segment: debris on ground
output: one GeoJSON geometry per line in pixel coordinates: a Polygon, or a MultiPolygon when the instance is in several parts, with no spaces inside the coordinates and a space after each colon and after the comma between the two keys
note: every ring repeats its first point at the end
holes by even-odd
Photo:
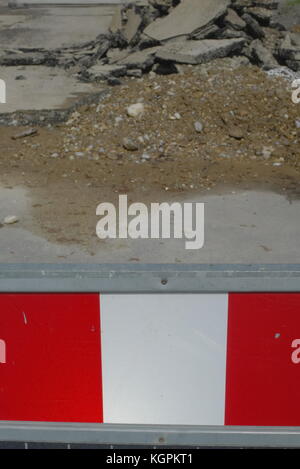
{"type": "Polygon", "coordinates": [[[16,134],[11,137],[14,140],[30,136],[36,135],[38,132],[36,128],[30,128],[16,134]]]}
{"type": "MultiPolygon", "coordinates": [[[[0,66],[17,66],[42,65],[63,67],[80,80],[93,82],[106,81],[111,85],[121,84],[120,77],[127,76],[139,78],[142,74],[152,71],[159,74],[163,68],[164,74],[176,72],[176,64],[202,64],[217,58],[236,56],[246,56],[251,63],[268,70],[280,66],[287,66],[296,71],[300,71],[300,32],[288,32],[278,19],[278,1],[262,0],[138,0],[117,8],[108,33],[99,35],[95,40],[80,46],[67,47],[56,50],[30,49],[12,50],[2,47],[0,55],[0,66]]],[[[26,79],[26,73],[21,78],[26,79]]]]}
{"type": "Polygon", "coordinates": [[[0,171],[4,180],[6,174],[18,174],[17,179],[21,184],[35,186],[46,180],[76,180],[79,184],[100,185],[119,189],[125,187],[130,191],[138,183],[139,187],[165,189],[180,191],[191,187],[196,190],[211,188],[220,183],[234,183],[238,180],[257,181],[261,173],[271,172],[270,178],[281,180],[281,175],[273,173],[274,164],[287,168],[298,177],[300,170],[300,108],[291,100],[291,80],[295,73],[284,67],[276,74],[260,70],[257,66],[250,65],[245,57],[217,59],[204,65],[183,65],[179,74],[171,75],[157,75],[152,73],[139,79],[125,78],[121,87],[111,89],[110,93],[97,103],[83,106],[72,113],[67,122],[39,130],[33,141],[26,137],[16,140],[12,146],[7,139],[10,131],[15,136],[15,129],[0,129],[3,150],[0,159],[0,171]],[[252,174],[240,168],[249,164],[256,164],[256,171],[252,174]]]}
{"type": "Polygon", "coordinates": [[[68,74],[83,82],[104,82],[111,85],[105,94],[71,111],[65,122],[41,122],[38,132],[32,133],[33,128],[17,128],[17,124],[0,129],[1,148],[0,161],[1,184],[7,187],[21,186],[28,189],[33,200],[32,209],[40,230],[56,242],[72,242],[72,229],[83,243],[95,225],[95,208],[99,202],[113,199],[118,194],[137,195],[137,199],[162,200],[165,195],[210,191],[220,187],[245,187],[260,186],[275,189],[292,197],[299,197],[300,157],[300,106],[292,102],[292,81],[300,77],[300,32],[285,30],[277,16],[278,1],[273,0],[142,0],[118,8],[109,33],[84,46],[51,51],[3,51],[6,66],[15,65],[16,56],[24,78],[29,60],[40,60],[45,65],[63,67],[68,74]],[[174,31],[173,21],[181,25],[174,31]]]}
{"type": "Polygon", "coordinates": [[[4,218],[3,223],[5,225],[9,225],[17,223],[19,221],[18,217],[13,215],[9,215],[4,218]]]}

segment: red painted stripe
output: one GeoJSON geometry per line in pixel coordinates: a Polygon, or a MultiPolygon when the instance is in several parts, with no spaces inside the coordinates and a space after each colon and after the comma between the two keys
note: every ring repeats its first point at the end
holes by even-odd
{"type": "Polygon", "coordinates": [[[300,376],[300,364],[296,363],[300,354],[292,345],[298,346],[294,340],[300,338],[300,294],[229,294],[229,301],[227,351],[226,410],[225,425],[233,425],[300,426],[300,406],[299,402],[300,376]]]}
{"type": "Polygon", "coordinates": [[[16,420],[82,422],[103,422],[101,368],[99,294],[0,294],[0,339],[2,343],[2,360],[4,343],[6,355],[5,363],[0,363],[0,420],[16,420]]]}

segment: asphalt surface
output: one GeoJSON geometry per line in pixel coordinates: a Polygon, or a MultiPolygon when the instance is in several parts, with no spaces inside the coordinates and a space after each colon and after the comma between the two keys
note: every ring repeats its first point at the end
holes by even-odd
{"type": "MultiPolygon", "coordinates": [[[[93,247],[94,255],[89,254],[89,249],[95,237],[93,232],[84,247],[79,244],[55,244],[48,241],[46,237],[34,234],[28,227],[36,223],[32,217],[30,193],[21,187],[12,189],[0,189],[0,212],[1,216],[12,214],[19,217],[19,223],[3,226],[0,230],[0,262],[9,263],[48,263],[124,263],[128,262],[141,263],[285,263],[300,263],[300,252],[299,248],[300,230],[299,218],[300,212],[300,200],[291,200],[274,192],[252,191],[234,191],[220,192],[210,195],[201,194],[188,198],[181,199],[182,202],[203,202],[205,206],[205,240],[204,247],[198,250],[186,250],[185,239],[160,239],[156,240],[146,239],[111,239],[104,241],[99,240],[97,245],[93,247]]],[[[95,229],[99,217],[95,217],[95,229]]]]}

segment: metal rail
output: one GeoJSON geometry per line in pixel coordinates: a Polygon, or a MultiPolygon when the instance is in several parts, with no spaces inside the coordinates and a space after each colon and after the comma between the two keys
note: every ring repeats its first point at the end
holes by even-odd
{"type": "Polygon", "coordinates": [[[97,424],[51,423],[17,422],[0,422],[0,441],[54,443],[114,445],[113,446],[125,445],[136,446],[154,446],[158,448],[162,446],[205,447],[271,447],[300,448],[300,427],[268,427],[192,426],[176,426],[97,424]]]}
{"type": "Polygon", "coordinates": [[[1,264],[0,268],[0,292],[60,292],[145,293],[201,293],[213,292],[217,293],[230,292],[287,292],[300,291],[300,264],[231,265],[227,264],[223,265],[187,264],[183,265],[173,264],[147,264],[143,265],[113,264],[1,264]]]}

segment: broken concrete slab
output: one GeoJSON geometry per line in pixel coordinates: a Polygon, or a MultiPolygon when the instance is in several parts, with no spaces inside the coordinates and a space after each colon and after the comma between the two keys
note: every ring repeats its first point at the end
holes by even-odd
{"type": "Polygon", "coordinates": [[[268,9],[272,10],[276,10],[278,8],[279,4],[279,0],[234,0],[232,7],[239,11],[242,11],[250,7],[256,7],[268,9]]]}
{"type": "Polygon", "coordinates": [[[180,41],[172,43],[168,43],[159,49],[156,55],[157,58],[162,60],[188,64],[198,64],[205,63],[217,58],[222,58],[227,56],[242,49],[245,43],[245,39],[243,38],[233,39],[220,39],[222,40],[209,39],[197,41],[180,41]]]}
{"type": "Polygon", "coordinates": [[[138,51],[132,53],[128,55],[124,58],[118,61],[118,64],[125,66],[129,69],[138,69],[145,70],[149,68],[154,64],[155,58],[156,53],[160,50],[161,46],[157,46],[151,48],[138,51]]]}
{"type": "Polygon", "coordinates": [[[149,0],[151,5],[152,5],[159,10],[161,14],[166,15],[172,7],[173,5],[173,0],[149,0]]]}
{"type": "Polygon", "coordinates": [[[116,6],[112,5],[88,6],[72,6],[66,7],[62,6],[56,7],[47,6],[39,8],[38,7],[26,8],[22,10],[22,21],[20,18],[20,10],[11,10],[11,17],[17,16],[18,20],[13,24],[6,23],[3,27],[0,27],[0,43],[7,48],[19,49],[25,46],[28,48],[50,50],[79,45],[95,40],[98,35],[108,33],[110,25],[116,6]]]}
{"type": "Polygon", "coordinates": [[[296,72],[300,71],[300,33],[288,33],[285,37],[280,46],[278,52],[280,59],[285,61],[285,64],[292,70],[296,72]]]}
{"type": "Polygon", "coordinates": [[[152,71],[158,75],[167,75],[180,73],[180,70],[176,64],[172,62],[164,61],[162,61],[157,63],[153,66],[152,71]]]}
{"type": "MultiPolygon", "coordinates": [[[[137,6],[133,3],[130,3],[127,7],[125,6],[117,8],[114,15],[109,29],[114,35],[118,35],[122,43],[129,44],[134,40],[139,33],[144,20],[143,10],[137,6]]],[[[147,4],[149,9],[151,7],[147,4]]]]}
{"type": "Polygon", "coordinates": [[[278,52],[279,57],[283,60],[290,59],[294,60],[294,56],[298,51],[297,47],[292,42],[291,34],[287,33],[281,43],[279,47],[278,52]]]}
{"type": "Polygon", "coordinates": [[[297,33],[294,32],[290,33],[290,36],[292,44],[296,47],[300,49],[300,33],[297,33]]]}
{"type": "Polygon", "coordinates": [[[113,64],[118,62],[125,58],[129,55],[131,51],[128,49],[113,48],[108,50],[106,56],[108,59],[110,64],[113,64]]]}
{"type": "Polygon", "coordinates": [[[233,7],[238,11],[241,12],[246,8],[254,5],[252,0],[236,0],[232,6],[233,7]]]}
{"type": "Polygon", "coordinates": [[[274,10],[278,8],[279,4],[279,0],[253,0],[253,4],[258,7],[268,8],[269,9],[274,10]]]}
{"type": "Polygon", "coordinates": [[[129,44],[134,38],[138,32],[140,27],[142,23],[142,19],[141,15],[136,12],[135,8],[131,8],[127,10],[126,15],[126,23],[124,27],[122,32],[125,39],[129,44]]]}
{"type": "Polygon", "coordinates": [[[122,29],[123,25],[122,12],[122,7],[120,6],[118,6],[115,10],[110,23],[109,28],[110,32],[114,34],[115,34],[122,29]]]}
{"type": "Polygon", "coordinates": [[[19,125],[38,124],[43,125],[49,122],[64,121],[73,109],[80,105],[91,102],[105,94],[104,88],[88,83],[82,83],[70,76],[62,69],[55,69],[43,66],[13,67],[3,67],[1,70],[1,78],[7,83],[6,92],[6,104],[0,103],[0,125],[19,125]],[[17,78],[21,73],[25,80],[18,80],[17,78]]]}
{"type": "Polygon", "coordinates": [[[246,13],[242,16],[242,17],[245,22],[246,22],[248,31],[249,31],[249,34],[255,38],[261,39],[261,38],[265,37],[265,34],[262,28],[256,20],[250,15],[246,13]]]}
{"type": "Polygon", "coordinates": [[[16,139],[24,138],[30,136],[36,135],[38,132],[39,131],[35,128],[30,128],[16,134],[11,137],[14,140],[18,140],[16,139]]]}
{"type": "Polygon", "coordinates": [[[130,0],[87,0],[89,1],[81,0],[8,0],[8,5],[11,7],[19,7],[33,5],[41,6],[50,5],[82,5],[86,4],[99,5],[106,4],[104,5],[111,4],[125,4],[130,0]]]}
{"type": "Polygon", "coordinates": [[[274,15],[273,11],[269,9],[257,7],[250,7],[245,10],[245,12],[249,14],[255,18],[260,24],[264,26],[268,26],[274,15]]]}
{"type": "Polygon", "coordinates": [[[110,77],[118,77],[125,76],[126,74],[126,70],[127,70],[126,66],[117,64],[96,64],[91,67],[84,72],[84,76],[85,74],[89,80],[90,81],[99,81],[104,80],[110,77]]]}
{"type": "Polygon", "coordinates": [[[20,51],[16,52],[6,51],[0,51],[0,66],[12,66],[35,65],[40,65],[44,64],[49,65],[56,65],[56,59],[49,54],[45,54],[36,52],[28,53],[24,53],[20,51]]]}
{"type": "Polygon", "coordinates": [[[230,0],[184,0],[170,12],[168,16],[162,18],[158,18],[145,29],[144,33],[150,37],[158,41],[164,41],[175,37],[188,36],[199,31],[207,25],[216,21],[217,19],[226,14],[227,8],[231,2],[230,0]]]}
{"type": "Polygon", "coordinates": [[[128,77],[141,78],[142,76],[142,70],[138,69],[128,69],[126,72],[126,74],[128,77]]]}
{"type": "Polygon", "coordinates": [[[228,8],[228,12],[224,19],[224,23],[232,28],[237,30],[241,30],[245,29],[246,25],[245,21],[236,13],[236,11],[231,8],[228,8]]]}
{"type": "Polygon", "coordinates": [[[199,31],[195,32],[190,35],[190,38],[193,39],[197,40],[204,39],[212,38],[216,37],[221,30],[216,24],[210,24],[206,26],[199,31]]]}
{"type": "Polygon", "coordinates": [[[220,30],[216,36],[213,38],[218,39],[226,39],[239,38],[243,38],[247,40],[249,39],[248,35],[243,31],[229,28],[225,28],[225,29],[220,30]]]}
{"type": "Polygon", "coordinates": [[[252,55],[252,57],[256,64],[261,66],[264,70],[270,70],[278,67],[279,65],[277,61],[273,55],[262,43],[259,39],[257,39],[252,42],[250,46],[250,50],[252,55]]]}

